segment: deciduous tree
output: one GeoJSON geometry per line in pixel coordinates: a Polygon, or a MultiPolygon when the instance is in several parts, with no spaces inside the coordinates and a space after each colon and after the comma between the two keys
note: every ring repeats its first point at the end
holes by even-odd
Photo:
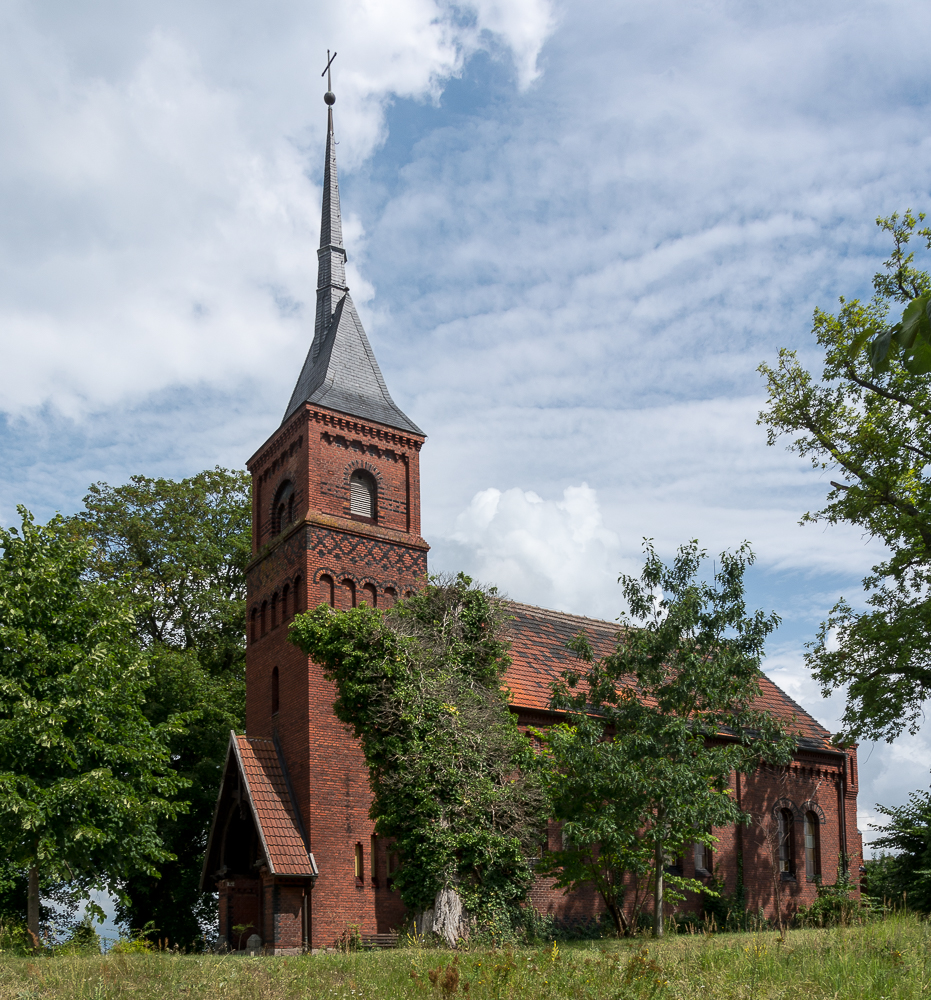
{"type": "Polygon", "coordinates": [[[931,322],[928,311],[931,275],[915,266],[910,242],[916,234],[931,247],[931,229],[916,230],[923,218],[909,212],[876,221],[892,237],[893,251],[873,280],[875,294],[869,302],[841,299],[837,313],[815,310],[812,332],[824,357],[820,375],[804,368],[794,351],[781,350],[775,367],[763,363],[759,370],[767,381],[768,404],[759,415],[771,445],[786,434],[790,438],[789,449],[836,476],[822,509],[804,514],[802,522],[848,523],[884,544],[886,555],[863,581],[867,609],[859,610],[843,597],[833,608],[806,657],[824,695],[847,689],[842,738],[892,739],[906,728],[915,733],[923,721],[922,705],[931,694],[931,386],[931,322]],[[902,319],[892,323],[901,308],[902,319]]]}
{"type": "Polygon", "coordinates": [[[158,818],[176,816],[181,807],[174,797],[185,782],[169,768],[168,737],[179,728],[172,717],[153,727],[142,712],[150,677],[136,638],[133,615],[114,588],[87,575],[91,544],[59,516],[41,526],[21,507],[21,528],[0,529],[0,836],[9,863],[28,869],[28,928],[38,941],[40,878],[96,885],[118,891],[121,880],[137,869],[154,873],[157,865],[172,859],[158,834],[158,818]]]}
{"type": "Polygon", "coordinates": [[[75,523],[93,539],[92,573],[117,589],[135,613],[137,636],[146,653],[152,677],[143,710],[156,725],[175,715],[183,715],[186,725],[170,734],[171,769],[186,782],[177,799],[187,804],[187,812],[161,818],[157,831],[175,858],[154,874],[139,871],[127,878],[117,916],[134,928],[154,926],[160,936],[191,948],[215,918],[215,899],[199,891],[200,869],[231,728],[241,732],[245,723],[245,567],[251,554],[251,506],[249,478],[245,473],[216,468],[179,481],[139,476],[116,488],[101,482],[92,486],[75,523]]]}
{"type": "MultiPolygon", "coordinates": [[[[747,613],[742,576],[754,558],[746,543],[735,553],[723,552],[709,583],[699,573],[707,554],[694,541],[680,548],[671,566],[665,565],[647,540],[645,565],[639,578],[620,577],[629,612],[621,617],[616,650],[597,659],[584,633],[571,644],[584,666],[566,672],[554,689],[553,708],[568,711],[575,741],[573,770],[555,780],[579,785],[574,797],[559,797],[569,843],[592,854],[592,865],[609,864],[645,843],[651,851],[654,935],[662,936],[665,881],[677,890],[702,886],[666,871],[690,843],[712,843],[711,827],[750,822],[750,816],[739,809],[730,787],[733,773],[752,773],[763,760],[783,765],[790,760],[795,743],[771,714],[756,709],[765,639],[779,624],[776,614],[747,613]],[[606,834],[611,849],[602,856],[590,850],[606,834]]],[[[573,760],[559,746],[568,736],[557,731],[549,740],[562,767],[573,760]]]]}

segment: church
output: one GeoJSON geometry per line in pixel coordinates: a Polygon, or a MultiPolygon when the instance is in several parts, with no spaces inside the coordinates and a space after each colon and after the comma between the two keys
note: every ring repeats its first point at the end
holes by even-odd
{"type": "MultiPolygon", "coordinates": [[[[381,609],[410,594],[426,578],[428,545],[421,535],[419,461],[426,434],[393,401],[346,285],[333,119],[334,94],[327,92],[328,115],[314,336],[281,423],[246,463],[252,478],[252,558],[247,571],[247,734],[232,734],[205,857],[201,888],[218,892],[220,942],[235,950],[261,947],[267,954],[286,955],[333,946],[353,930],[369,942],[387,941],[407,916],[390,878],[398,859],[373,831],[367,772],[359,745],[332,713],[335,691],[317,666],[286,640],[292,617],[320,603],[346,610],[364,602],[381,609]]],[[[856,826],[857,748],[837,749],[824,728],[765,676],[759,702],[800,732],[793,764],[731,779],[738,803],[755,817],[753,826],[713,830],[718,840],[713,852],[699,845],[676,863],[681,874],[704,881],[717,874],[730,894],[742,879],[748,910],[774,916],[778,898],[786,915],[814,900],[818,881],[833,884],[846,857],[852,874],[859,871],[863,844],[856,826]]],[[[506,678],[520,726],[547,727],[560,718],[549,709],[549,686],[574,660],[565,643],[584,630],[599,657],[613,648],[616,624],[512,602],[511,663],[506,678]]],[[[566,923],[598,917],[603,908],[595,890],[563,894],[541,878],[531,892],[532,905],[566,923]]],[[[558,846],[559,830],[551,824],[550,847],[558,846]]],[[[697,898],[685,908],[701,908],[697,898]]]]}

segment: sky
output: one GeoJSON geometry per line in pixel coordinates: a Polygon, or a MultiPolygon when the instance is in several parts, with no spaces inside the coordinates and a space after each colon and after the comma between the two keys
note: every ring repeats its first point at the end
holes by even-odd
{"type": "MultiPolygon", "coordinates": [[[[765,4],[748,0],[574,0],[382,0],[267,0],[0,2],[0,520],[10,525],[22,503],[41,517],[77,510],[90,482],[123,483],[133,474],[181,477],[218,464],[239,468],[279,423],[312,335],[325,123],[321,70],[334,49],[335,116],[349,285],[394,399],[429,434],[422,456],[424,530],[434,571],[464,569],[518,600],[613,620],[622,611],[618,574],[638,572],[644,536],[668,558],[691,537],[714,553],[750,540],[758,557],[748,579],[752,601],[784,618],[768,649],[767,672],[830,730],[838,729],[843,696],[822,699],[804,664],[805,646],[839,596],[861,603],[860,581],[883,550],[851,529],[797,523],[824,502],[830,476],[767,441],[755,418],[765,399],[757,366],[787,346],[816,367],[810,315],[843,296],[865,295],[888,250],[875,216],[931,206],[929,4],[916,0],[765,4]]],[[[928,783],[931,733],[861,747],[860,825],[867,837],[877,802],[895,806],[928,783]]]]}

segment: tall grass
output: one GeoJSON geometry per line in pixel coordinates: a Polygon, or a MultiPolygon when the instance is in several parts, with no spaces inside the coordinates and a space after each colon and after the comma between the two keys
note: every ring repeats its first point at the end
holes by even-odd
{"type": "Polygon", "coordinates": [[[529,1000],[624,1000],[637,998],[767,1000],[790,997],[811,1000],[925,1000],[931,999],[931,924],[914,916],[897,914],[862,926],[789,931],[784,942],[773,932],[708,935],[679,935],[660,942],[645,940],[552,944],[536,949],[467,950],[460,953],[417,947],[389,951],[283,958],[188,956],[165,953],[19,958],[0,957],[0,1000],[96,1000],[180,997],[213,1000],[287,1000],[305,997],[323,1000],[380,1000],[464,997],[476,1000],[511,997],[529,1000]]]}

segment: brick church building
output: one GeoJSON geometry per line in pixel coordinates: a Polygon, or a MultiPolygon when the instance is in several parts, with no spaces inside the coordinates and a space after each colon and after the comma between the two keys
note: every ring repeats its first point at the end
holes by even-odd
{"type": "MultiPolygon", "coordinates": [[[[426,435],[391,398],[346,284],[331,98],[327,93],[328,121],[314,337],[280,425],[247,462],[253,485],[253,557],[248,569],[247,733],[231,739],[203,869],[202,889],[218,889],[220,937],[233,949],[260,944],[270,954],[289,954],[333,945],[353,925],[364,937],[388,933],[402,926],[406,914],[389,878],[395,859],[373,832],[367,771],[358,744],[332,714],[334,690],[319,668],[286,639],[292,616],[321,603],[345,610],[362,602],[384,608],[415,589],[426,577],[428,545],[421,536],[419,459],[426,435]]],[[[817,879],[834,882],[842,854],[857,872],[863,846],[856,826],[857,764],[855,748],[842,751],[830,744],[829,733],[767,678],[762,679],[760,703],[796,726],[801,736],[793,764],[785,770],[764,769],[733,783],[738,802],[758,820],[752,827],[717,829],[714,853],[698,846],[679,861],[682,874],[705,879],[715,870],[731,893],[742,868],[749,910],[773,914],[776,878],[785,911],[814,900],[817,879]]],[[[559,718],[549,710],[549,685],[573,661],[564,644],[584,629],[599,656],[610,650],[618,627],[611,623],[513,603],[511,666],[506,677],[520,725],[544,727],[559,718]]],[[[563,895],[541,880],[532,891],[533,905],[566,921],[590,919],[603,909],[594,891],[563,895]]],[[[560,833],[553,827],[549,835],[554,847],[560,833]]]]}

